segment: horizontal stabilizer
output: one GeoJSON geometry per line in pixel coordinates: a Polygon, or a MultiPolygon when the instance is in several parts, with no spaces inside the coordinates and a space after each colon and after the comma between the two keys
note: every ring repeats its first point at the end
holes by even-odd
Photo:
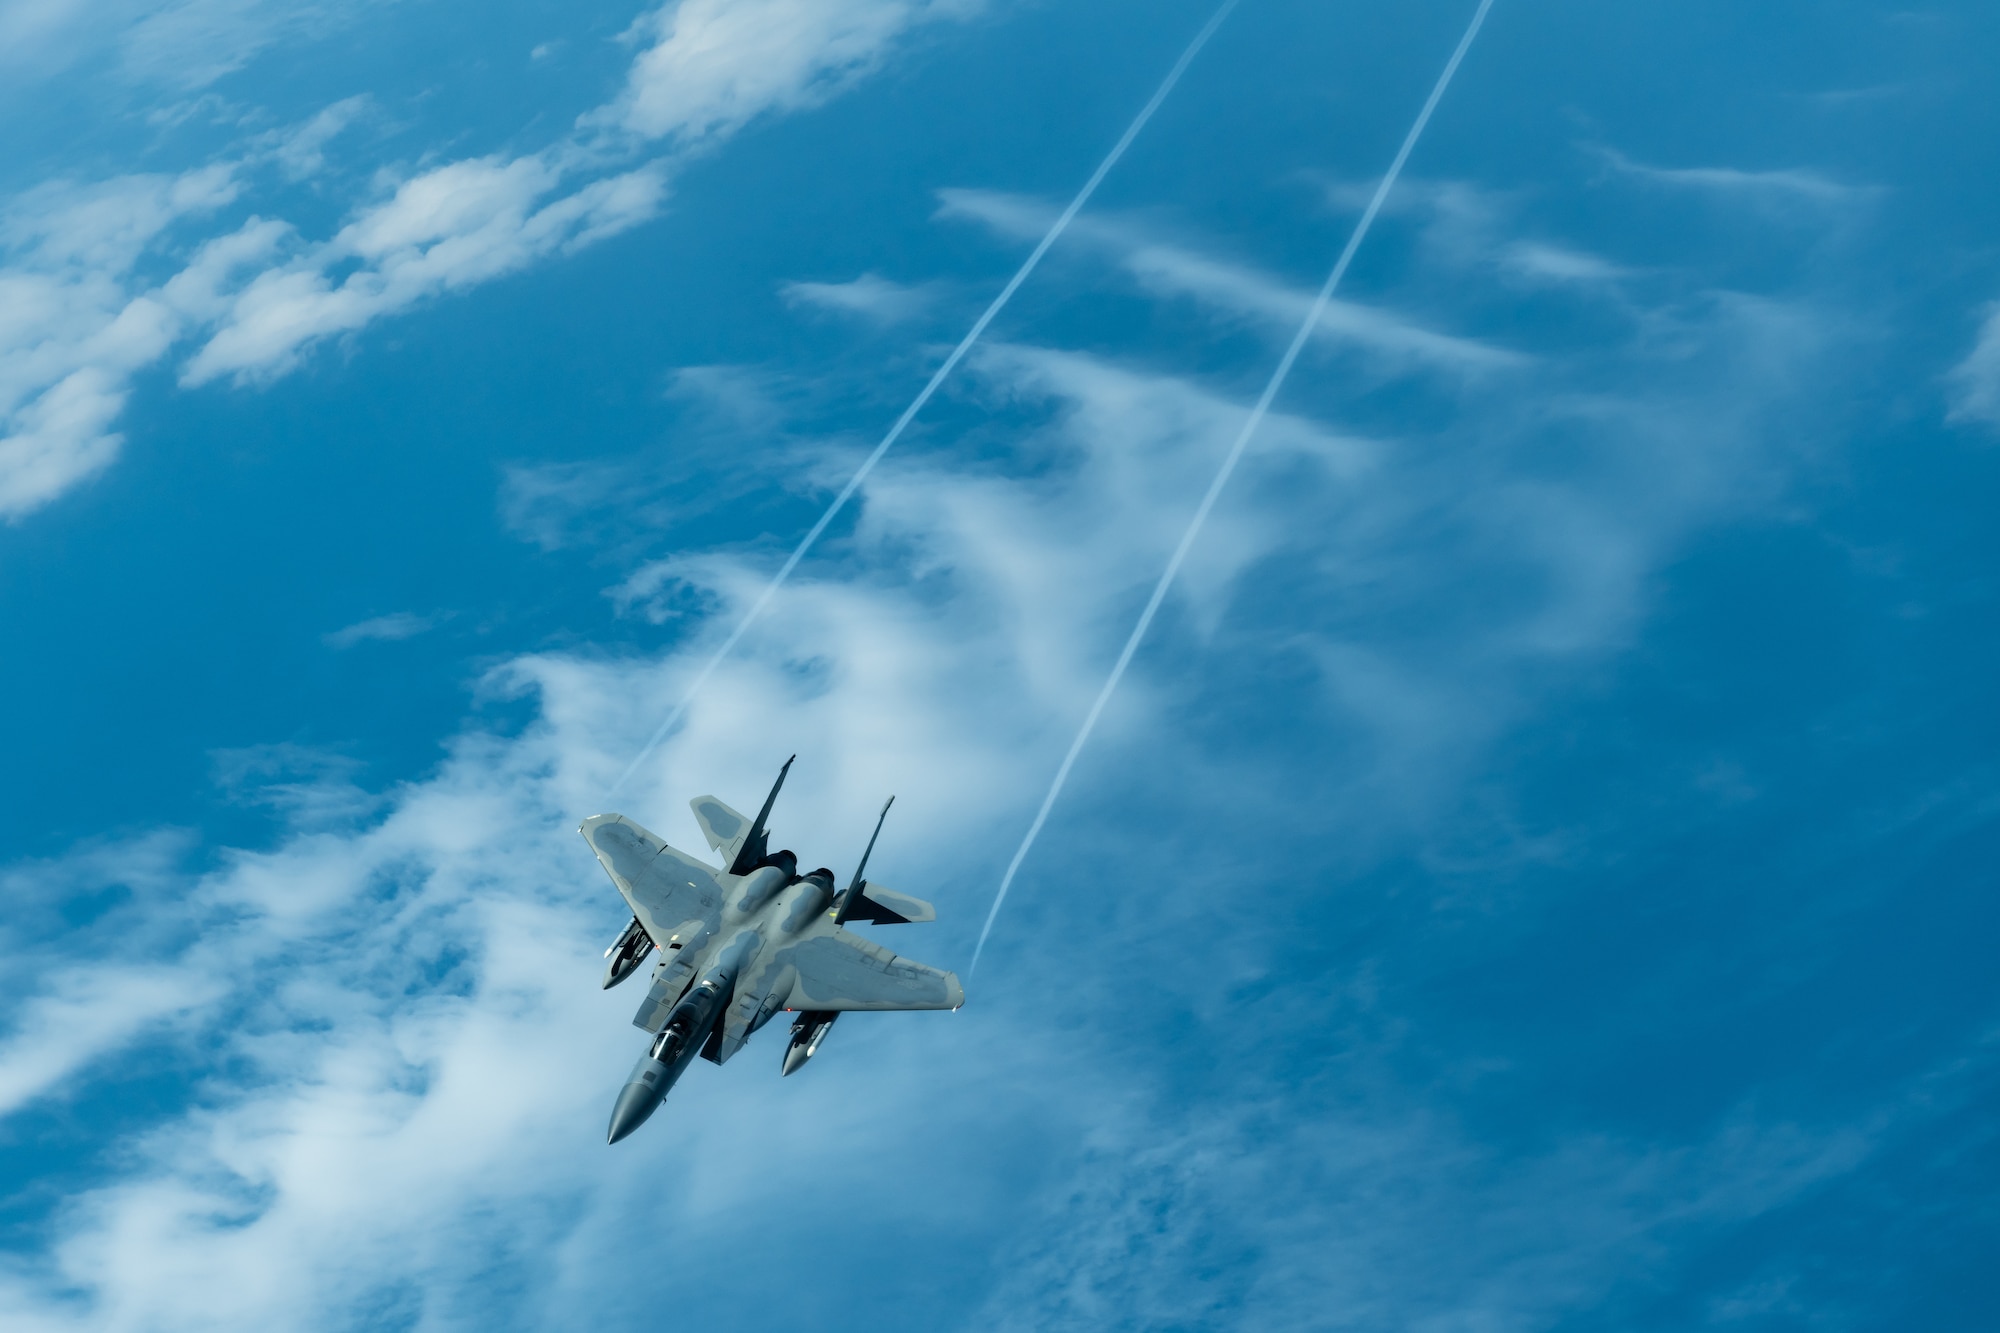
{"type": "Polygon", "coordinates": [[[846,918],[851,921],[881,924],[925,923],[937,920],[935,908],[927,901],[899,893],[873,881],[864,881],[861,887],[861,897],[846,918]]]}
{"type": "Polygon", "coordinates": [[[787,952],[787,957],[798,976],[785,1006],[789,1009],[818,1011],[955,1009],[964,1003],[964,992],[957,977],[950,972],[905,959],[857,935],[839,929],[806,940],[787,952]]]}

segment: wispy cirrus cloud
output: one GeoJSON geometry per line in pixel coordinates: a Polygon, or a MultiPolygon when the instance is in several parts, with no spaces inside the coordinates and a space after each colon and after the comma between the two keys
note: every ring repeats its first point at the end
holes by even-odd
{"type": "Polygon", "coordinates": [[[363,620],[324,635],[323,640],[328,646],[340,651],[366,641],[395,642],[418,636],[429,631],[450,618],[451,612],[437,612],[422,614],[407,612],[396,612],[363,620]]]}
{"type": "Polygon", "coordinates": [[[186,942],[175,929],[134,928],[134,919],[153,915],[137,903],[155,903],[179,895],[189,882],[184,863],[194,842],[183,830],[161,829],[134,838],[97,840],[56,859],[23,862],[0,868],[0,887],[13,907],[1,937],[0,972],[16,999],[0,1032],[0,1115],[11,1115],[62,1089],[81,1071],[137,1041],[156,1037],[222,993],[215,979],[183,969],[170,960],[106,967],[136,944],[172,952],[186,942]]]}
{"type": "MultiPolygon", "coordinates": [[[[1296,327],[1314,301],[1311,288],[1291,285],[1268,273],[1150,235],[1143,227],[1128,221],[1084,218],[1072,224],[1070,237],[1114,256],[1135,281],[1154,295],[1179,297],[1277,331],[1296,327]]],[[[1469,373],[1518,366],[1527,360],[1521,353],[1493,343],[1436,331],[1393,312],[1348,299],[1330,302],[1316,332],[1327,341],[1355,348],[1392,364],[1469,373]]],[[[942,216],[969,218],[1015,238],[1039,236],[1055,212],[1042,201],[978,190],[953,189],[940,192],[942,216]]]]}
{"type": "Polygon", "coordinates": [[[331,336],[355,332],[381,317],[443,294],[489,281],[552,255],[574,251],[637,224],[655,213],[666,193],[662,169],[650,166],[597,180],[564,193],[562,170],[547,156],[492,158],[452,163],[404,181],[388,200],[363,212],[324,245],[306,246],[296,256],[252,275],[225,299],[213,333],[182,369],[182,383],[193,387],[228,374],[240,383],[285,373],[297,365],[304,348],[331,336]]]}
{"type": "Polygon", "coordinates": [[[261,52],[289,41],[343,27],[384,0],[312,0],[280,5],[269,0],[8,0],[0,6],[0,68],[31,86],[94,62],[110,66],[124,84],[184,91],[202,88],[253,60],[261,52]]]}
{"type": "Polygon", "coordinates": [[[124,437],[115,429],[133,373],[163,357],[182,331],[182,317],[169,296],[134,282],[141,260],[176,225],[212,214],[234,200],[242,189],[234,165],[220,164],[177,175],[137,175],[91,184],[53,183],[18,198],[0,215],[0,250],[8,259],[0,271],[0,477],[0,518],[15,520],[110,466],[124,437]]]}
{"type": "Polygon", "coordinates": [[[0,1115],[8,1115],[60,1085],[97,1060],[146,1037],[218,999],[227,989],[214,977],[190,968],[141,966],[121,968],[107,975],[102,968],[64,972],[53,976],[14,1009],[7,1032],[0,1040],[0,1115]]]}
{"type": "Polygon", "coordinates": [[[1952,420],[2000,425],[2000,306],[1991,306],[1987,310],[1971,349],[1949,373],[1947,379],[1950,397],[1949,412],[1952,420]]]}
{"type": "Polygon", "coordinates": [[[1528,279],[1558,284],[1574,284],[1588,286],[1605,286],[1614,284],[1633,275],[1631,270],[1583,250],[1540,242],[1523,240],[1510,244],[1501,252],[1500,261],[1505,268],[1528,279]]]}
{"type": "Polygon", "coordinates": [[[1884,1137],[1879,1126],[1840,1125],[1815,1130],[1742,1115],[1703,1141],[1670,1147],[1605,1139],[1568,1141],[1528,1154],[1492,1150],[1423,1105],[1370,1104],[1382,1091],[1347,1067],[1347,1086],[1319,1088],[1319,1116],[1290,1118],[1257,1097],[1199,1123],[1162,1123],[1142,1107],[1121,1107],[1075,1175],[1047,1197],[1036,1223],[998,1267],[1006,1275],[977,1321],[986,1328],[1063,1330],[1193,1323],[1217,1329],[1435,1327],[1522,1328],[1548,1324],[1600,1301],[1676,1243],[1698,1243],[1791,1204],[1863,1162],[1884,1137]]]}
{"type": "Polygon", "coordinates": [[[965,4],[859,0],[824,6],[788,0],[684,0],[642,16],[629,35],[650,42],[634,60],[621,96],[580,120],[577,134],[541,153],[451,162],[401,182],[390,198],[363,210],[334,237],[248,279],[183,373],[183,382],[195,385],[228,373],[240,381],[286,372],[304,348],[452,290],[473,286],[552,255],[571,252],[636,225],[656,213],[666,197],[671,158],[607,172],[607,163],[649,153],[660,143],[678,156],[719,143],[758,117],[814,107],[861,77],[886,57],[895,40],[920,21],[970,12],[965,4]]]}
{"type": "Polygon", "coordinates": [[[634,23],[629,35],[651,43],[633,62],[623,93],[583,123],[689,147],[727,137],[763,114],[796,112],[821,104],[879,66],[897,39],[923,21],[967,17],[981,8],[980,0],[847,0],[829,5],[808,0],[684,0],[652,11],[634,23]]]}
{"type": "Polygon", "coordinates": [[[360,787],[361,763],[341,753],[285,742],[223,749],[211,752],[214,780],[220,792],[238,804],[262,807],[278,812],[286,826],[297,832],[351,826],[380,809],[381,797],[360,787]]]}
{"type": "Polygon", "coordinates": [[[1871,187],[1848,184],[1813,168],[1749,169],[1723,166],[1663,167],[1639,162],[1611,148],[1598,149],[1602,161],[1621,175],[1646,183],[1750,201],[1801,203],[1829,207],[1861,202],[1876,193],[1871,187]]]}
{"type": "Polygon", "coordinates": [[[897,324],[919,316],[936,303],[936,288],[928,284],[910,285],[902,284],[871,272],[842,283],[795,281],[786,283],[780,291],[788,302],[860,317],[882,325],[897,324]]]}

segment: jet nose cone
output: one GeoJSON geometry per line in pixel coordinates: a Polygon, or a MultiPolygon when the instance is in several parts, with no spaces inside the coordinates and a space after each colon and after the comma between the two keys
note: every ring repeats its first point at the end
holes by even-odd
{"type": "Polygon", "coordinates": [[[635,1131],[650,1115],[658,1100],[650,1095],[650,1089],[634,1084],[625,1086],[614,1106],[608,1128],[607,1143],[615,1144],[635,1131]]]}
{"type": "Polygon", "coordinates": [[[628,1136],[647,1120],[662,1100],[667,1082],[665,1066],[655,1061],[643,1061],[641,1068],[623,1088],[614,1106],[608,1128],[607,1143],[614,1144],[628,1136]]]}

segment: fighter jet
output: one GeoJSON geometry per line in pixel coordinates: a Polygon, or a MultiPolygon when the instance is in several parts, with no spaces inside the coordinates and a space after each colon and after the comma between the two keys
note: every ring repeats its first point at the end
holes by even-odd
{"type": "Polygon", "coordinates": [[[682,852],[620,814],[586,818],[579,830],[632,910],[633,919],[606,953],[605,989],[623,982],[657,948],[663,954],[633,1023],[653,1036],[614,1104],[607,1134],[612,1144],[629,1135],[650,1116],[696,1054],[721,1065],[780,1010],[797,1011],[781,1072],[789,1076],[815,1054],[842,1011],[958,1009],[964,993],[955,974],[913,962],[843,928],[849,922],[892,924],[935,920],[933,906],[863,879],[865,868],[890,806],[886,804],[850,882],[838,895],[830,868],[797,874],[798,858],[790,849],[769,853],[767,820],[794,758],[787,760],[754,822],[711,795],[689,802],[710,847],[722,857],[719,868],[682,852]]]}

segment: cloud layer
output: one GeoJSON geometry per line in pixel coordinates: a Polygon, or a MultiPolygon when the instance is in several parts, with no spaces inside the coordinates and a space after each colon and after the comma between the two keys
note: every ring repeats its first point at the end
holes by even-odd
{"type": "MultiPolygon", "coordinates": [[[[718,1247],[765,1300],[746,1327],[793,1324],[843,1300],[911,1300],[941,1327],[1152,1327],[1176,1317],[1227,1327],[1536,1326],[1604,1298],[1673,1237],[1726,1232],[1864,1163],[1884,1132],[1876,1123],[1803,1124],[1744,1108],[1725,1126],[1661,1140],[1584,1135],[1505,1155],[1396,1073],[1398,1016],[1368,997],[1366,955],[1321,987],[1262,993],[1255,1042],[1243,1047],[1244,991],[1327,920],[1281,847],[1240,830],[1287,827],[1342,848],[1344,883],[1414,842],[1440,849],[1480,756],[1573,680],[1629,645],[1648,612],[1648,580],[1703,528],[1774,503],[1803,455],[1783,431],[1843,352],[1801,302],[1694,289],[1636,313],[1610,353],[1497,359],[1469,381],[1410,355],[1309,368],[1206,534],[1165,622],[1100,736],[1077,811],[1144,802],[1182,835],[1152,842],[1104,821],[1051,828],[964,1012],[845,1025],[807,1075],[780,1083],[761,1043],[723,1071],[698,1068],[658,1126],[609,1155],[598,1138],[611,1090],[636,1049],[628,992],[597,992],[594,954],[623,921],[573,831],[767,573],[740,549],[692,550],[634,566],[617,593],[637,615],[703,607],[678,647],[655,659],[531,653],[496,667],[484,689],[533,700],[533,721],[516,736],[467,730],[433,776],[357,800],[344,768],[255,755],[231,769],[242,788],[276,773],[295,825],[276,845],[189,870],[174,843],[117,844],[27,872],[43,899],[83,898],[121,882],[98,927],[147,944],[153,963],[113,984],[49,943],[16,955],[21,1006],[0,1065],[16,1112],[68,1097],[93,1107],[160,1060],[198,1071],[197,1091],[169,1115],[108,1118],[122,1145],[52,1218],[50,1248],[0,1286],[10,1326],[53,1329],[547,1325],[626,1287],[632,1235],[660,1237],[651,1272],[688,1321],[727,1318],[734,1289],[709,1281],[718,1247]],[[1430,432],[1363,434],[1339,419],[1359,385],[1442,383],[1456,409],[1430,432]],[[1203,715],[1254,718],[1263,695],[1312,738],[1310,766],[1271,768],[1203,715]],[[917,1267],[999,1248],[941,1307],[859,1271],[886,1247],[917,1267]],[[1215,935],[1216,879],[1270,885],[1262,914],[1215,935]],[[773,1230],[823,1246],[824,1282],[799,1288],[773,1230]],[[1332,1020],[1346,1054],[1286,1077],[1332,1020]],[[1167,1048],[1119,1029],[1169,1018],[1186,1030],[1167,1048]],[[870,1197],[873,1235],[844,1237],[856,1190],[870,1197]],[[1193,1095],[1184,1080],[1216,1060],[1227,1073],[1193,1095]],[[1555,476],[1535,462],[1560,440],[1572,463],[1555,476]]],[[[938,900],[945,922],[897,945],[945,966],[961,962],[996,867],[1246,405],[1238,389],[1168,365],[1014,340],[974,357],[970,395],[1010,405],[1010,451],[944,443],[874,474],[854,532],[793,581],[623,803],[676,844],[699,845],[683,800],[700,789],[745,802],[796,748],[781,832],[819,860],[853,855],[878,794],[900,794],[878,861],[887,881],[938,900]]],[[[1121,269],[1145,299],[1189,304],[1220,331],[1295,294],[1188,246],[1186,259],[1216,280],[1164,289],[1143,265],[1121,269]]],[[[1437,280],[1506,280],[1508,236],[1437,280]]],[[[645,1302],[600,1317],[636,1326],[660,1315],[645,1302]]],[[[837,479],[852,460],[822,444],[814,466],[837,479]]]]}
{"type": "MultiPolygon", "coordinates": [[[[597,953],[626,915],[574,832],[768,578],[793,518],[847,479],[895,388],[866,335],[956,337],[970,287],[962,246],[1038,234],[1047,202],[989,189],[945,193],[946,243],[799,261],[822,281],[759,280],[803,315],[776,364],[688,365],[665,376],[681,417],[634,455],[531,457],[505,466],[497,524],[574,572],[562,596],[616,608],[627,645],[495,634],[470,666],[432,628],[440,614],[291,624],[327,672],[397,668],[426,651],[475,683],[475,713],[395,781],[298,739],[214,751],[215,795],[251,834],[113,828],[63,855],[1,867],[0,1125],[22,1168],[0,1305],[8,1329],[686,1327],[1428,1329],[1864,1326],[1912,1303],[1840,1283],[1922,1286],[1910,1255],[1977,1250],[1999,1068],[1986,960],[1993,817],[1980,646],[1940,630],[1988,562],[1965,558],[1906,598],[1820,572],[1923,559],[1914,528],[1870,547],[1816,513],[1856,461],[1836,387],[1865,379],[1883,311],[1838,275],[1740,263],[1758,245],[1801,253],[1855,229],[1879,195],[1835,171],[1651,166],[1586,150],[1587,204],[1569,212],[1457,178],[1406,181],[1347,302],[1327,320],[1224,501],[1012,896],[962,1013],[857,1016],[802,1076],[780,1080],[772,1035],[722,1071],[700,1064],[646,1132],[610,1151],[600,1137],[615,1085],[640,1048],[633,987],[601,993],[597,953]],[[1929,768],[1869,737],[1931,727],[1965,746],[1929,768]],[[1908,669],[1925,637],[1973,682],[1959,695],[1908,669]],[[1602,219],[1679,200],[1670,243],[1602,219]],[[1926,932],[1956,935],[1962,970],[1930,967],[1926,932]],[[1897,714],[1863,688],[1925,696],[1897,714]]],[[[873,865],[941,908],[938,925],[876,932],[915,957],[962,969],[1006,855],[1310,289],[1243,215],[1156,205],[1087,216],[1044,273],[1068,320],[1022,305],[937,400],[617,804],[682,847],[699,847],[688,796],[752,802],[796,749],[778,833],[813,862],[852,863],[884,794],[899,796],[873,865]]],[[[383,319],[579,249],[660,209],[684,162],[766,115],[821,105],[956,5],[691,1],[641,16],[601,108],[538,150],[453,151],[386,169],[358,194],[332,180],[344,129],[379,113],[351,100],[198,169],[44,186],[8,213],[0,509],[25,515],[108,463],[134,385],[261,382],[383,319]],[[270,205],[277,177],[331,198],[319,223],[270,205]]],[[[395,584],[340,606],[465,606],[483,634],[518,605],[395,584]]],[[[1990,325],[1947,385],[1967,422],[1986,420],[1990,325]]],[[[1298,228],[1330,258],[1356,190],[1336,185],[1298,228]]]]}

